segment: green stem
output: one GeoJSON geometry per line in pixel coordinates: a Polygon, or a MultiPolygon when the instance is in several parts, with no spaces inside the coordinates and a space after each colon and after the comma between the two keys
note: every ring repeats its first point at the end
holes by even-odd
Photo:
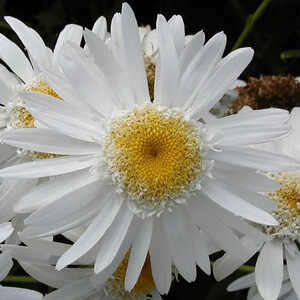
{"type": "Polygon", "coordinates": [[[249,34],[253,29],[257,21],[263,13],[272,0],[263,0],[254,13],[247,18],[245,26],[242,32],[235,43],[232,49],[233,50],[234,50],[240,47],[246,39],[249,34]]]}
{"type": "Polygon", "coordinates": [[[27,276],[8,276],[1,282],[10,283],[37,283],[38,281],[31,277],[27,276]]]}
{"type": "Polygon", "coordinates": [[[284,61],[291,58],[295,58],[300,57],[300,49],[295,49],[293,50],[288,50],[281,52],[280,56],[283,61],[284,59],[284,61]]]}
{"type": "Polygon", "coordinates": [[[246,273],[251,273],[255,271],[255,267],[253,266],[246,265],[242,265],[239,269],[239,271],[246,273]]]}

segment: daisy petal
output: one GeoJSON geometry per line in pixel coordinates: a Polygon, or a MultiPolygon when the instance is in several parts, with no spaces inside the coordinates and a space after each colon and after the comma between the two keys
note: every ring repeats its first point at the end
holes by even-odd
{"type": "MultiPolygon", "coordinates": [[[[300,296],[300,286],[299,282],[300,270],[300,255],[298,250],[293,257],[290,253],[291,252],[293,251],[285,251],[287,262],[288,271],[294,290],[297,295],[298,299],[300,296]]],[[[290,245],[286,244],[286,247],[289,248],[289,246],[290,245]]]]}
{"type": "Polygon", "coordinates": [[[34,60],[38,65],[46,68],[50,68],[50,57],[48,49],[41,38],[38,33],[17,19],[12,17],[4,17],[7,22],[17,34],[20,39],[34,60]]]}
{"type": "Polygon", "coordinates": [[[13,233],[14,229],[11,223],[12,222],[8,222],[0,224],[0,243],[2,243],[4,241],[13,233]]]}
{"type": "Polygon", "coordinates": [[[205,35],[203,31],[201,31],[194,35],[192,39],[184,48],[180,58],[180,74],[183,74],[187,67],[194,58],[198,52],[203,46],[205,41],[205,35]]]}
{"type": "Polygon", "coordinates": [[[127,66],[130,71],[129,75],[133,84],[133,88],[135,96],[136,104],[142,104],[150,100],[147,81],[146,76],[145,69],[140,40],[137,23],[135,18],[134,13],[130,7],[127,3],[123,3],[122,8],[121,18],[122,30],[124,45],[124,51],[126,59],[128,65],[127,66]]]}
{"type": "Polygon", "coordinates": [[[191,62],[187,67],[184,73],[181,77],[180,82],[180,87],[181,97],[187,100],[184,106],[186,109],[191,106],[194,101],[195,92],[206,82],[208,77],[215,68],[216,65],[220,60],[224,51],[226,43],[226,36],[222,31],[214,36],[199,50],[197,54],[191,62]]]}
{"type": "Polygon", "coordinates": [[[252,221],[260,224],[271,225],[277,225],[278,223],[272,215],[256,207],[245,201],[231,192],[224,186],[216,180],[207,179],[205,185],[203,185],[203,192],[219,205],[225,209],[226,209],[237,215],[252,221]]]}
{"type": "Polygon", "coordinates": [[[56,269],[60,271],[61,270],[68,265],[72,263],[88,251],[100,240],[111,225],[118,213],[121,207],[122,203],[119,199],[109,199],[103,206],[98,214],[93,220],[86,230],[68,251],[65,252],[58,261],[56,265],[56,269]]]}
{"type": "Polygon", "coordinates": [[[29,192],[25,194],[19,202],[15,204],[14,208],[16,212],[21,213],[27,213],[31,212],[36,209],[40,208],[49,204],[59,199],[77,189],[95,181],[101,178],[96,174],[92,174],[87,170],[83,170],[81,171],[73,172],[69,174],[64,175],[55,177],[48,181],[41,183],[29,192]]]}
{"type": "Polygon", "coordinates": [[[102,40],[106,40],[105,39],[107,35],[107,22],[105,17],[104,16],[100,16],[96,21],[93,26],[92,31],[93,32],[102,40]]]}
{"type": "Polygon", "coordinates": [[[0,296],[2,299],[9,300],[14,300],[18,299],[27,300],[41,300],[43,299],[43,295],[36,291],[21,288],[9,287],[0,287],[0,296]]]}
{"type": "Polygon", "coordinates": [[[265,243],[258,257],[255,270],[255,277],[257,286],[260,293],[262,297],[266,300],[272,300],[276,299],[279,295],[282,283],[283,277],[283,251],[282,242],[275,239],[265,243]]]}
{"type": "Polygon", "coordinates": [[[28,274],[34,278],[38,278],[39,282],[41,282],[45,284],[55,288],[59,288],[73,281],[81,279],[82,277],[90,275],[91,270],[87,269],[81,269],[77,268],[61,270],[60,273],[56,271],[53,266],[44,264],[35,264],[28,262],[24,262],[20,260],[18,261],[21,266],[28,274]]]}
{"type": "Polygon", "coordinates": [[[202,86],[197,95],[197,103],[193,106],[193,110],[192,114],[193,118],[197,119],[201,118],[201,116],[205,111],[209,111],[231,86],[233,81],[235,81],[251,60],[253,56],[253,50],[250,48],[241,48],[232,52],[223,59],[217,67],[217,71],[211,76],[210,76],[208,81],[202,86]]]}
{"type": "Polygon", "coordinates": [[[152,233],[153,222],[152,217],[143,221],[140,227],[137,232],[137,234],[133,242],[131,250],[127,269],[126,273],[125,284],[125,290],[131,291],[135,285],[139,277],[140,273],[142,269],[147,256],[151,239],[152,233]]]}
{"type": "Polygon", "coordinates": [[[5,168],[0,170],[0,177],[25,178],[35,178],[51,176],[63,174],[72,172],[78,170],[84,169],[92,166],[96,162],[96,158],[92,156],[75,156],[73,157],[68,157],[56,158],[44,160],[29,162],[5,168]]]}
{"type": "Polygon", "coordinates": [[[24,82],[28,82],[32,80],[34,77],[34,73],[31,65],[29,61],[23,52],[24,51],[21,51],[19,47],[4,36],[4,35],[0,34],[0,56],[3,61],[8,65],[11,70],[21,78],[24,82]]]}
{"type": "Polygon", "coordinates": [[[195,281],[196,276],[196,269],[194,257],[193,252],[193,248],[190,229],[191,224],[189,224],[188,215],[181,209],[174,209],[171,214],[166,213],[162,216],[162,220],[165,232],[168,240],[172,258],[175,265],[182,276],[189,282],[195,281]]]}
{"type": "Polygon", "coordinates": [[[155,87],[155,93],[154,98],[162,105],[169,107],[177,103],[178,90],[179,70],[179,64],[175,46],[166,20],[162,15],[158,15],[157,20],[157,29],[159,45],[160,45],[159,49],[160,61],[159,76],[155,76],[155,81],[159,80],[159,83],[155,87]]]}
{"type": "Polygon", "coordinates": [[[248,261],[255,253],[259,251],[260,247],[262,246],[262,242],[258,243],[257,242],[250,239],[245,236],[241,240],[241,242],[245,250],[244,250],[243,254],[243,258],[241,257],[237,258],[227,253],[226,253],[220,258],[216,260],[214,264],[213,269],[214,276],[217,281],[219,281],[227,277],[235,271],[242,265],[248,261]]]}
{"type": "Polygon", "coordinates": [[[22,149],[34,151],[54,154],[67,155],[84,155],[95,154],[99,153],[101,148],[99,144],[83,141],[69,137],[65,135],[60,134],[52,130],[47,129],[31,128],[25,128],[6,132],[2,135],[1,140],[5,143],[22,149]]]}
{"type": "Polygon", "coordinates": [[[162,229],[162,224],[160,219],[156,219],[154,224],[152,238],[150,247],[150,251],[151,267],[154,281],[156,286],[158,290],[161,294],[167,294],[170,288],[171,283],[172,279],[171,266],[171,259],[169,247],[168,243],[166,241],[166,235],[162,229]]]}
{"type": "Polygon", "coordinates": [[[82,27],[77,25],[71,24],[65,26],[65,27],[60,33],[57,40],[53,53],[53,63],[57,63],[57,58],[60,53],[62,47],[65,42],[70,41],[78,45],[80,45],[82,38],[82,31],[83,31],[82,27]]]}
{"type": "Polygon", "coordinates": [[[224,147],[222,152],[217,153],[212,151],[207,154],[207,158],[210,159],[220,161],[226,163],[230,162],[230,164],[245,167],[251,168],[257,170],[272,172],[283,171],[295,171],[299,170],[300,166],[299,162],[294,159],[287,156],[282,155],[260,150],[253,149],[242,147],[224,147]]]}
{"type": "Polygon", "coordinates": [[[0,279],[1,281],[7,276],[13,265],[13,263],[11,255],[9,251],[4,251],[4,252],[0,254],[0,279]]]}
{"type": "Polygon", "coordinates": [[[55,224],[69,215],[75,214],[76,211],[80,211],[82,209],[95,199],[96,197],[98,202],[99,193],[102,191],[106,193],[111,189],[104,183],[96,179],[97,180],[90,180],[90,183],[87,179],[82,186],[75,186],[72,192],[68,193],[62,197],[57,201],[51,203],[43,207],[36,211],[25,219],[25,224],[38,227],[41,226],[48,226],[52,224],[55,224]],[[85,201],[81,201],[84,196],[85,201]]]}
{"type": "Polygon", "coordinates": [[[95,264],[95,273],[99,273],[107,267],[113,260],[117,254],[122,242],[125,237],[133,218],[133,213],[124,205],[120,210],[120,211],[114,222],[100,241],[100,244],[98,253],[95,264]]]}
{"type": "Polygon", "coordinates": [[[182,17],[179,15],[175,15],[171,17],[171,18],[168,22],[171,34],[172,34],[173,39],[174,43],[177,53],[178,56],[180,56],[184,48],[185,44],[185,32],[184,23],[182,17]]]}

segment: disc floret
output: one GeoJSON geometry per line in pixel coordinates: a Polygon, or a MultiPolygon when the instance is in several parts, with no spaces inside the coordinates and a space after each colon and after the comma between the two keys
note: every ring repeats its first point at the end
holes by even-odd
{"type": "Polygon", "coordinates": [[[203,125],[194,123],[185,119],[184,115],[178,110],[163,108],[153,104],[147,104],[143,106],[135,108],[130,112],[125,113],[112,121],[105,139],[104,150],[109,171],[113,178],[127,198],[129,204],[135,212],[140,213],[144,216],[161,213],[166,207],[170,207],[177,203],[184,202],[185,194],[200,188],[200,179],[204,169],[203,159],[204,155],[204,130],[203,125]]]}

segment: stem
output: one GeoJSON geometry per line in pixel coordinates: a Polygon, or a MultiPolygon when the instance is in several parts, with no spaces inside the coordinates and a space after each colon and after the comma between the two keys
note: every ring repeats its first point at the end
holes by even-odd
{"type": "Polygon", "coordinates": [[[249,15],[249,17],[247,18],[245,26],[242,32],[235,43],[232,49],[233,50],[234,50],[240,47],[253,29],[257,21],[261,16],[267,7],[271,2],[273,0],[263,0],[254,13],[254,14],[249,15]]]}
{"type": "Polygon", "coordinates": [[[300,57],[300,49],[295,49],[293,50],[288,50],[281,52],[280,56],[283,61],[287,60],[287,59],[300,57]]]}
{"type": "Polygon", "coordinates": [[[253,273],[255,271],[255,267],[253,266],[246,265],[242,265],[238,270],[245,273],[253,273]]]}
{"type": "Polygon", "coordinates": [[[38,281],[31,277],[27,276],[8,276],[1,282],[10,283],[37,283],[38,281]]]}

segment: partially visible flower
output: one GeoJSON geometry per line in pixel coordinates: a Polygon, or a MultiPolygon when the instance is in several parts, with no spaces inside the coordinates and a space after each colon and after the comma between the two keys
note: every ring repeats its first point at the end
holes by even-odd
{"type": "MultiPolygon", "coordinates": [[[[284,172],[276,173],[272,172],[265,175],[274,179],[280,184],[280,188],[276,192],[267,193],[268,197],[273,200],[276,207],[270,207],[266,206],[265,209],[271,213],[279,223],[279,226],[254,226],[261,229],[265,235],[265,242],[254,240],[246,235],[241,238],[241,241],[247,250],[244,253],[244,259],[236,258],[229,254],[226,254],[215,263],[214,268],[215,277],[219,280],[223,279],[252,257],[257,252],[259,252],[255,270],[255,277],[258,290],[265,299],[277,299],[279,294],[283,275],[284,262],[286,261],[286,266],[290,280],[298,297],[300,298],[300,252],[298,247],[300,240],[300,172],[284,172]]],[[[284,138],[273,142],[259,145],[260,149],[271,151],[278,154],[284,154],[299,160],[300,158],[299,143],[299,108],[294,108],[291,112],[290,122],[291,128],[291,134],[284,138]]],[[[252,109],[243,108],[239,114],[241,114],[252,109]]]]}
{"type": "MultiPolygon", "coordinates": [[[[10,69],[9,71],[4,65],[0,65],[0,133],[11,131],[20,130],[24,128],[33,128],[37,126],[36,121],[32,115],[28,112],[24,106],[24,102],[19,93],[22,91],[35,92],[40,92],[57,98],[61,98],[57,94],[46,82],[43,74],[44,70],[50,71],[54,74],[60,74],[60,68],[57,63],[57,60],[62,46],[64,42],[69,41],[79,44],[82,38],[82,27],[75,25],[67,25],[59,35],[58,39],[53,52],[46,46],[37,32],[27,26],[17,19],[10,17],[5,17],[6,20],[22,41],[28,52],[29,60],[17,45],[5,37],[4,35],[0,34],[0,57],[10,69]]],[[[6,240],[10,243],[19,243],[18,232],[23,231],[23,223],[25,215],[15,214],[14,207],[20,199],[34,186],[41,181],[37,179],[2,179],[0,187],[0,243],[6,240]]],[[[40,152],[28,151],[0,144],[0,163],[1,167],[16,165],[23,162],[48,158],[56,156],[52,154],[40,152]]],[[[4,253],[0,255],[0,264],[1,274],[7,273],[12,265],[11,259],[8,253],[4,253]]]]}
{"type": "Polygon", "coordinates": [[[231,113],[235,113],[242,109],[245,106],[249,106],[253,109],[261,109],[273,107],[276,108],[281,108],[290,111],[295,107],[300,106],[300,82],[295,78],[290,75],[286,76],[264,76],[262,75],[258,78],[249,78],[247,85],[243,87],[238,88],[238,97],[233,103],[230,109],[231,113]]]}
{"type": "Polygon", "coordinates": [[[120,252],[110,268],[116,268],[110,276],[95,275],[90,264],[90,259],[89,255],[84,256],[72,266],[60,271],[55,270],[54,265],[58,258],[71,245],[43,240],[37,240],[35,241],[25,241],[28,246],[7,245],[3,245],[2,249],[5,253],[10,252],[13,258],[16,259],[26,272],[34,278],[45,284],[58,289],[45,297],[45,300],[69,299],[76,300],[144,300],[148,299],[155,300],[160,300],[162,299],[156,289],[153,279],[149,254],[144,264],[141,273],[137,282],[130,292],[126,291],[124,286],[126,274],[128,268],[129,252],[123,257],[120,252]]]}

